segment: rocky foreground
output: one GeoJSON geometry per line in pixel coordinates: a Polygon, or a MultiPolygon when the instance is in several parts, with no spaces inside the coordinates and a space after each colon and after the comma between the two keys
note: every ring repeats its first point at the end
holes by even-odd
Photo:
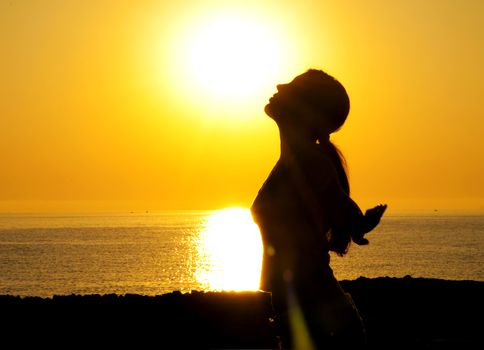
{"type": "MultiPolygon", "coordinates": [[[[61,347],[66,348],[113,348],[118,347],[138,349],[203,349],[244,348],[273,349],[277,347],[274,332],[268,320],[272,315],[269,294],[260,292],[233,292],[211,293],[193,292],[188,294],[173,293],[152,297],[137,295],[87,295],[55,296],[51,298],[0,296],[0,308],[2,323],[0,330],[1,342],[17,348],[61,347]]],[[[484,282],[410,278],[384,278],[371,279],[362,278],[352,281],[341,281],[343,288],[351,294],[366,324],[368,335],[368,348],[405,349],[484,349],[484,282]]]]}

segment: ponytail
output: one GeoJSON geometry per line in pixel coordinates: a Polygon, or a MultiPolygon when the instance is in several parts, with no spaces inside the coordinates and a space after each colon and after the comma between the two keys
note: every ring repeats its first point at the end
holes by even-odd
{"type": "MultiPolygon", "coordinates": [[[[323,151],[329,158],[335,168],[341,188],[349,197],[350,193],[349,181],[347,174],[347,170],[346,161],[341,151],[330,141],[329,136],[325,139],[319,139],[318,141],[323,151]]],[[[350,232],[334,226],[333,224],[328,233],[329,246],[329,250],[335,252],[339,255],[342,256],[347,253],[351,240],[350,232]]]]}
{"type": "Polygon", "coordinates": [[[337,173],[338,179],[341,186],[344,192],[349,196],[350,192],[349,182],[347,174],[347,166],[346,161],[341,151],[330,141],[328,137],[325,141],[318,140],[318,141],[325,154],[328,156],[334,166],[337,173]]]}

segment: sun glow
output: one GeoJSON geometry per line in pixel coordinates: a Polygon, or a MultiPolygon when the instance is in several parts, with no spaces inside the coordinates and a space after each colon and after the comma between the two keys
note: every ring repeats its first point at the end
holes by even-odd
{"type": "Polygon", "coordinates": [[[220,18],[207,24],[195,35],[187,56],[188,65],[198,85],[202,88],[208,89],[210,93],[220,97],[229,98],[241,98],[251,94],[254,90],[273,78],[276,72],[280,54],[274,40],[268,30],[252,20],[243,18],[220,18]]]}
{"type": "Polygon", "coordinates": [[[230,208],[215,212],[208,220],[204,229],[200,234],[199,247],[200,261],[205,262],[198,268],[197,277],[199,283],[209,290],[231,290],[238,291],[259,289],[262,258],[262,243],[258,227],[253,221],[249,210],[240,208],[230,208]]]}
{"type": "MultiPolygon", "coordinates": [[[[186,23],[178,32],[174,50],[176,52],[172,66],[176,69],[172,73],[180,88],[182,93],[189,94],[191,104],[197,99],[205,104],[215,101],[220,107],[220,103],[246,105],[257,100],[262,96],[266,99],[268,94],[274,90],[275,84],[279,81],[291,58],[293,50],[287,49],[287,35],[282,34],[280,26],[275,23],[273,17],[266,18],[260,14],[233,8],[207,12],[200,11],[192,18],[186,19],[186,23]]],[[[259,108],[261,101],[256,101],[259,108]]]]}

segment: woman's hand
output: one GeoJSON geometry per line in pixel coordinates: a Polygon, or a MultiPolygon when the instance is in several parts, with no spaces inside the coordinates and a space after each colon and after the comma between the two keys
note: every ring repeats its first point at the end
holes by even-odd
{"type": "Polygon", "coordinates": [[[387,208],[387,207],[386,203],[385,205],[380,204],[373,208],[369,209],[365,212],[365,218],[367,226],[367,231],[366,233],[371,231],[372,230],[379,224],[380,220],[384,213],[387,208]]]}
{"type": "Polygon", "coordinates": [[[356,244],[361,245],[365,245],[369,243],[367,239],[363,236],[372,230],[379,224],[380,220],[387,208],[386,204],[383,205],[381,204],[373,208],[367,210],[363,218],[363,226],[361,231],[357,234],[352,235],[352,239],[356,244]]]}

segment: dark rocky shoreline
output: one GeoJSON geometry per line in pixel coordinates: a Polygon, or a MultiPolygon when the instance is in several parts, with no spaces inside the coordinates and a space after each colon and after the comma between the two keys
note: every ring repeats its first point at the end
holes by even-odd
{"type": "MultiPolygon", "coordinates": [[[[270,294],[259,292],[194,292],[186,294],[176,292],[153,297],[137,295],[86,295],[56,296],[52,298],[0,296],[0,308],[2,316],[1,338],[3,344],[13,344],[15,348],[23,348],[28,345],[70,348],[126,347],[131,348],[167,349],[276,348],[275,334],[268,320],[271,315],[270,294]]],[[[402,278],[381,277],[372,279],[364,278],[341,282],[344,289],[351,294],[366,324],[368,335],[368,348],[405,349],[483,349],[484,316],[484,282],[468,281],[454,281],[406,277],[402,278]]]]}

